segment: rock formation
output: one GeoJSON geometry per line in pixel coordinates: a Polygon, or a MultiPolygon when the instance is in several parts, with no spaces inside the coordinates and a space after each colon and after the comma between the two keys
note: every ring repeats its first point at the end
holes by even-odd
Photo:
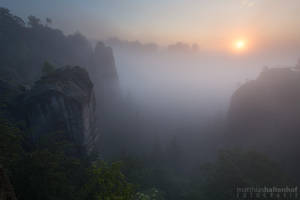
{"type": "Polygon", "coordinates": [[[107,46],[103,43],[102,42],[98,42],[94,50],[93,61],[92,77],[94,75],[98,76],[96,77],[98,78],[107,79],[118,80],[118,76],[115,64],[114,55],[113,57],[113,52],[112,48],[107,46]]]}
{"type": "MultiPolygon", "coordinates": [[[[102,112],[105,108],[109,107],[111,102],[116,100],[120,94],[119,81],[116,67],[112,49],[111,47],[105,46],[105,44],[101,42],[98,42],[95,48],[92,60],[92,65],[89,69],[90,74],[92,80],[95,85],[95,91],[97,98],[97,100],[100,104],[98,108],[101,108],[102,112]]],[[[101,114],[106,114],[105,112],[101,114]]]]}
{"type": "Polygon", "coordinates": [[[105,149],[111,150],[112,146],[111,142],[108,142],[109,138],[116,138],[118,137],[117,133],[122,133],[123,131],[120,124],[122,119],[120,117],[120,112],[122,112],[121,92],[120,88],[118,75],[116,67],[112,48],[107,46],[103,42],[98,42],[94,50],[94,53],[92,59],[92,64],[89,70],[92,80],[95,86],[94,88],[97,104],[97,109],[96,113],[98,123],[101,128],[101,141],[97,145],[101,148],[101,152],[104,157],[106,153],[105,149]]]}
{"type": "Polygon", "coordinates": [[[298,122],[300,115],[300,109],[299,105],[300,97],[300,72],[289,69],[271,69],[261,73],[257,80],[248,82],[240,87],[233,95],[229,111],[229,123],[232,132],[239,132],[244,137],[251,133],[252,137],[254,134],[262,136],[274,131],[283,133],[285,131],[285,136],[289,133],[300,130],[300,125],[298,122]]]}
{"type": "Polygon", "coordinates": [[[94,147],[94,143],[97,139],[95,119],[95,113],[96,105],[92,82],[90,81],[88,73],[83,69],[79,67],[63,67],[37,81],[31,90],[24,97],[24,104],[26,119],[28,125],[32,131],[34,140],[40,137],[42,134],[46,134],[52,131],[62,130],[68,134],[68,137],[77,144],[84,145],[90,150],[94,147]]]}
{"type": "Polygon", "coordinates": [[[31,89],[26,89],[21,86],[17,86],[6,81],[1,81],[2,83],[0,89],[4,94],[0,102],[7,102],[8,116],[13,116],[16,121],[26,121],[26,126],[30,131],[32,136],[31,138],[33,143],[37,142],[41,136],[58,131],[64,132],[69,140],[81,146],[85,147],[87,151],[93,150],[98,136],[96,132],[96,120],[95,113],[96,105],[93,85],[86,70],[79,67],[64,67],[58,69],[51,73],[43,77],[35,83],[31,89]]]}
{"type": "Polygon", "coordinates": [[[228,124],[229,128],[227,137],[230,143],[233,143],[237,146],[248,147],[264,152],[290,166],[300,166],[296,164],[300,155],[299,151],[300,125],[299,121],[300,117],[300,71],[292,68],[275,68],[263,71],[256,80],[247,82],[238,89],[234,94],[231,101],[228,118],[228,124]]]}

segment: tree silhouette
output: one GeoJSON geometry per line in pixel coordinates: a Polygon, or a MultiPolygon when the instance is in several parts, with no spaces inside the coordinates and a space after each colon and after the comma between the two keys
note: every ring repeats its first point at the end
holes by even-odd
{"type": "Polygon", "coordinates": [[[52,19],[47,17],[46,20],[46,25],[49,26],[51,25],[53,21],[52,20],[52,19]]]}
{"type": "Polygon", "coordinates": [[[34,28],[34,27],[38,27],[41,26],[41,20],[38,18],[34,16],[30,15],[29,17],[28,15],[28,25],[34,28]]]}

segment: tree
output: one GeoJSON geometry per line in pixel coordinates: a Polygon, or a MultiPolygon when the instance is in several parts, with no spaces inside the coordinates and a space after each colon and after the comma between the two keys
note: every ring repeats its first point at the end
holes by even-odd
{"type": "Polygon", "coordinates": [[[46,20],[46,25],[48,26],[52,24],[52,19],[51,19],[47,17],[46,20]]]}
{"type": "Polygon", "coordinates": [[[236,187],[260,187],[271,186],[269,187],[284,185],[291,183],[277,164],[264,155],[253,151],[246,151],[229,149],[220,151],[216,162],[214,163],[202,165],[199,170],[199,174],[194,173],[192,178],[191,190],[186,199],[217,199],[221,200],[234,199],[236,193],[236,187]]]}
{"type": "MultiPolygon", "coordinates": [[[[24,21],[21,18],[11,14],[9,10],[5,8],[0,7],[0,41],[1,45],[0,52],[1,58],[0,56],[0,60],[7,59],[8,55],[8,54],[12,56],[15,61],[16,57],[16,50],[12,52],[7,51],[12,47],[16,47],[15,46],[17,42],[18,43],[21,42],[23,38],[23,32],[25,25],[24,21]]],[[[19,46],[18,46],[15,48],[19,48],[19,46]]]]}
{"type": "Polygon", "coordinates": [[[108,200],[106,199],[115,200],[132,200],[134,193],[134,189],[133,185],[127,182],[125,177],[121,171],[121,162],[115,162],[110,165],[102,161],[97,161],[99,162],[94,163],[89,170],[89,175],[88,182],[84,186],[82,192],[82,199],[97,200],[108,200]]]}
{"type": "Polygon", "coordinates": [[[68,178],[68,173],[72,172],[76,167],[77,165],[73,158],[68,158],[64,156],[63,152],[57,150],[52,152],[47,149],[37,149],[31,152],[24,151],[23,147],[25,138],[24,133],[15,125],[9,121],[0,117],[0,164],[2,164],[7,171],[15,190],[18,199],[30,199],[34,200],[43,199],[45,200],[59,197],[63,197],[63,199],[73,199],[69,197],[75,192],[72,189],[72,179],[68,178]]]}
{"type": "Polygon", "coordinates": [[[38,18],[32,15],[28,16],[28,25],[32,27],[33,28],[40,27],[41,25],[41,20],[38,18]]]}
{"type": "Polygon", "coordinates": [[[74,160],[73,158],[65,156],[63,152],[52,152],[47,149],[38,149],[25,155],[22,161],[19,165],[15,170],[14,178],[13,180],[18,198],[19,199],[26,199],[37,200],[41,199],[45,200],[58,199],[75,199],[72,197],[76,196],[76,189],[73,176],[78,172],[78,168],[79,163],[74,160]]]}
{"type": "Polygon", "coordinates": [[[137,200],[165,200],[164,195],[162,192],[155,188],[150,188],[152,189],[144,190],[146,191],[136,193],[135,198],[137,200]]]}
{"type": "Polygon", "coordinates": [[[22,134],[21,130],[17,128],[17,127],[7,120],[0,117],[0,164],[3,164],[6,169],[10,169],[16,166],[16,165],[19,161],[24,153],[21,145],[22,139],[22,134]]]}
{"type": "Polygon", "coordinates": [[[0,7],[0,24],[4,27],[8,25],[12,25],[13,24],[19,26],[24,26],[25,24],[23,20],[21,18],[14,15],[10,13],[10,11],[6,8],[4,8],[0,7]]]}
{"type": "Polygon", "coordinates": [[[42,70],[42,75],[44,76],[48,75],[53,72],[55,71],[55,67],[50,63],[48,61],[44,62],[44,64],[42,70]]]}

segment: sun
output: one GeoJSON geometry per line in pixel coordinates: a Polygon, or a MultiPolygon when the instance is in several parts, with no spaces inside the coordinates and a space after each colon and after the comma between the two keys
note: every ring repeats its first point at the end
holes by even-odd
{"type": "Polygon", "coordinates": [[[236,49],[241,50],[245,48],[245,41],[243,40],[237,40],[235,43],[235,45],[236,49]]]}
{"type": "Polygon", "coordinates": [[[238,38],[240,39],[236,39],[232,41],[231,46],[232,51],[236,52],[237,53],[241,53],[246,51],[246,49],[247,51],[249,47],[249,43],[248,40],[243,38],[238,38]]]}

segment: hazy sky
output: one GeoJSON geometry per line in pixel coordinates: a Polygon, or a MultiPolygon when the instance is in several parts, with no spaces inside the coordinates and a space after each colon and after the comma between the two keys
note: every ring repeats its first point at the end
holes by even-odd
{"type": "Polygon", "coordinates": [[[54,26],[62,29],[67,33],[79,31],[93,39],[101,39],[113,36],[131,40],[140,40],[146,42],[155,42],[163,44],[168,44],[177,41],[181,41],[191,43],[197,43],[204,47],[220,49],[227,47],[232,41],[242,38],[246,40],[253,46],[258,46],[264,43],[275,41],[279,43],[291,44],[299,42],[300,28],[300,0],[0,0],[0,5],[8,8],[15,14],[25,17],[31,14],[43,18],[48,17],[52,18],[54,22],[54,26]]]}

